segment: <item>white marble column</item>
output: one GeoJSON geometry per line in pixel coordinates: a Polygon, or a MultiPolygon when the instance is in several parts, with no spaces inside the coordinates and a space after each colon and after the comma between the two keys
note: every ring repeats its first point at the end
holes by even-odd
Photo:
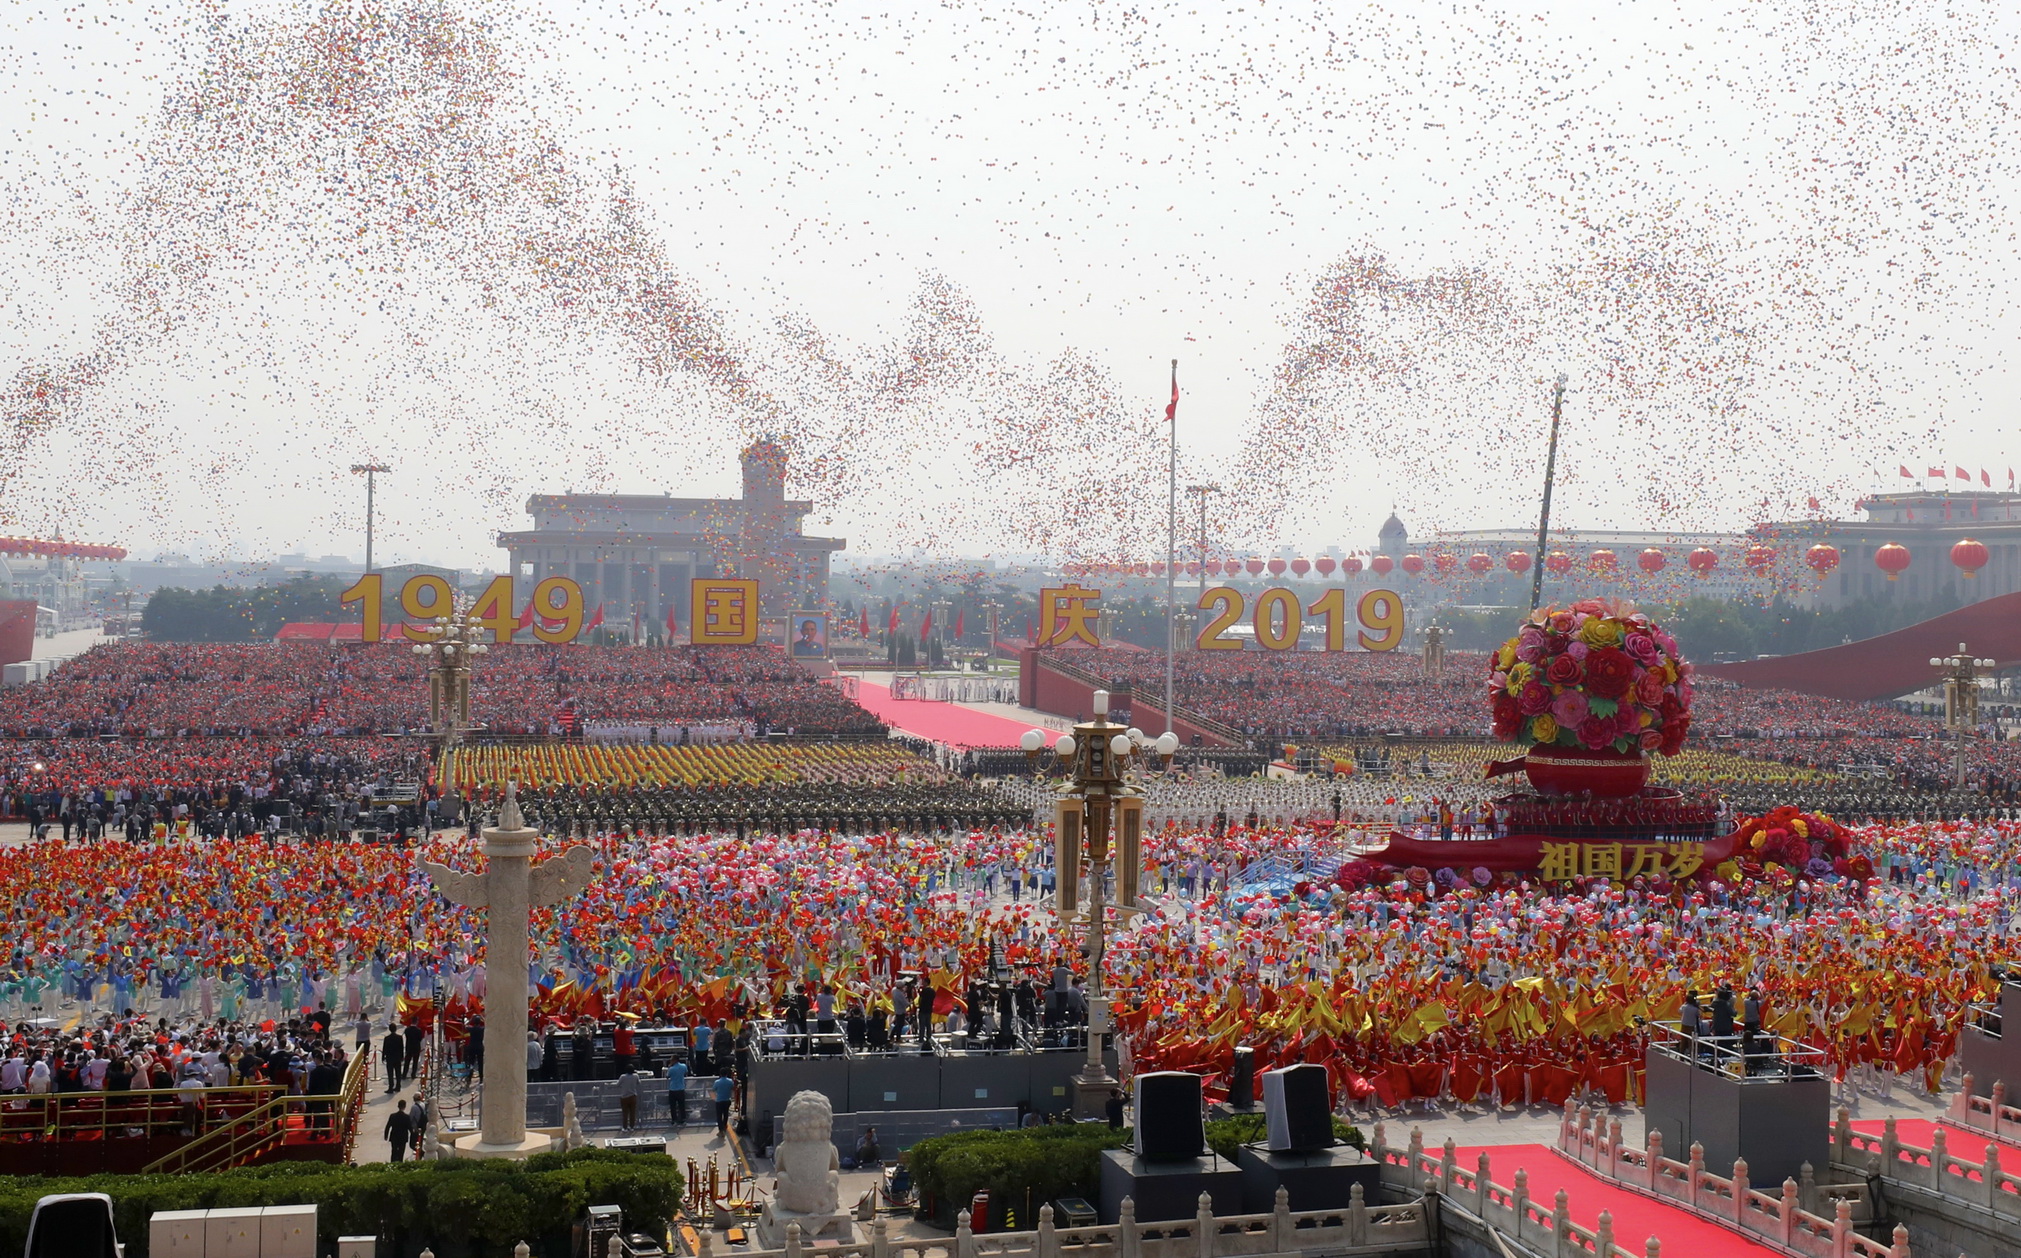
{"type": "Polygon", "coordinates": [[[484,1014],[484,1065],[479,1134],[456,1141],[458,1154],[482,1157],[518,1156],[545,1150],[553,1143],[548,1135],[528,1135],[525,1120],[527,1084],[526,1051],[529,991],[529,915],[531,906],[556,904],[577,894],[588,884],[593,853],[585,844],[572,847],[535,869],[531,863],[537,849],[538,830],[526,827],[517,805],[515,784],[509,784],[496,826],[483,830],[487,870],[482,874],[468,874],[426,860],[420,864],[444,896],[456,903],[487,909],[484,1014]]]}

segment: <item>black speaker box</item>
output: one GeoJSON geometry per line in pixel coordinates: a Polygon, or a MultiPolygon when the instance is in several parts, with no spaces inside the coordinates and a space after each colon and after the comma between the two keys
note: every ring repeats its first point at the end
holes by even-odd
{"type": "Polygon", "coordinates": [[[1165,1071],[1137,1075],[1132,1114],[1137,1155],[1148,1163],[1187,1161],[1201,1156],[1205,1147],[1201,1076],[1187,1072],[1165,1071]]]}
{"type": "Polygon", "coordinates": [[[1307,1063],[1266,1072],[1262,1078],[1268,1148],[1274,1152],[1312,1152],[1330,1147],[1333,1142],[1327,1075],[1324,1066],[1307,1063]]]}

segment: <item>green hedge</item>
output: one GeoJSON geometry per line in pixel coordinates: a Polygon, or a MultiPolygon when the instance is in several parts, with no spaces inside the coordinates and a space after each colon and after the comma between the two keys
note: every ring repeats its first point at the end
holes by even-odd
{"type": "MultiPolygon", "coordinates": [[[[1233,1160],[1240,1145],[1264,1141],[1266,1134],[1266,1117],[1260,1110],[1252,1113],[1209,1121],[1205,1124],[1207,1143],[1213,1152],[1224,1159],[1233,1160]]],[[[1366,1140],[1358,1129],[1336,1116],[1332,1120],[1335,1141],[1362,1152],[1366,1151],[1366,1140]]]]}
{"type": "MultiPolygon", "coordinates": [[[[907,1154],[907,1161],[925,1209],[947,1222],[980,1191],[988,1190],[998,1207],[997,1227],[1004,1207],[1014,1210],[1018,1228],[1035,1227],[1037,1207],[1061,1197],[1098,1198],[1102,1151],[1127,1145],[1131,1132],[1096,1124],[1067,1124],[1001,1131],[973,1130],[920,1140],[907,1154]]],[[[1261,1112],[1206,1122],[1207,1145],[1219,1156],[1232,1160],[1239,1145],[1264,1139],[1265,1118],[1261,1112]]],[[[1335,1139],[1360,1151],[1367,1147],[1361,1132],[1335,1117],[1335,1139]]]]}
{"type": "Polygon", "coordinates": [[[1016,1212],[1021,1227],[1036,1224],[1026,1213],[1061,1196],[1098,1196],[1101,1151],[1126,1144],[1129,1133],[1103,1124],[1062,1124],[1002,1131],[974,1130],[920,1140],[905,1155],[924,1207],[948,1217],[966,1206],[978,1191],[990,1190],[993,1201],[1016,1212]]]}
{"type": "Polygon", "coordinates": [[[341,1235],[376,1235],[386,1239],[395,1258],[410,1258],[427,1245],[440,1258],[495,1258],[523,1239],[545,1254],[565,1254],[568,1228],[590,1204],[616,1204],[623,1209],[627,1228],[659,1234],[676,1211],[682,1192],[681,1175],[670,1157],[587,1148],[564,1153],[541,1154],[522,1162],[465,1159],[354,1166],[306,1162],[285,1162],[213,1173],[0,1178],[0,1254],[20,1253],[37,1198],[54,1193],[105,1192],[113,1199],[119,1235],[130,1258],[147,1258],[148,1220],[156,1211],[296,1204],[317,1204],[319,1236],[326,1251],[341,1235]]]}

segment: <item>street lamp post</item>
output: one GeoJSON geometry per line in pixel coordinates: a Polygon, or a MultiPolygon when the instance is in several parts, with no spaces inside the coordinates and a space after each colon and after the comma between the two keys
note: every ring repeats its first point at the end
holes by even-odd
{"type": "Polygon", "coordinates": [[[1956,785],[1962,788],[1967,785],[1966,743],[1978,726],[1978,691],[1981,674],[1998,667],[1995,660],[1969,656],[1965,643],[1960,643],[1955,654],[1948,657],[1934,657],[1929,660],[1930,666],[1941,670],[1945,701],[1945,728],[1955,737],[1954,776],[1956,785]]]}
{"type": "Polygon", "coordinates": [[[456,742],[464,730],[470,728],[470,690],[475,657],[488,653],[489,647],[478,637],[486,629],[465,610],[434,620],[440,632],[433,640],[415,644],[412,649],[418,655],[430,658],[429,679],[431,727],[445,751],[456,742]]]}
{"type": "Polygon", "coordinates": [[[375,464],[357,464],[350,467],[351,473],[365,475],[367,482],[367,510],[365,571],[369,574],[374,568],[374,540],[375,508],[374,499],[376,474],[391,473],[390,466],[375,464]]]}
{"type": "MultiPolygon", "coordinates": [[[[1086,1063],[1073,1080],[1075,1113],[1083,1119],[1102,1118],[1110,1093],[1120,1085],[1103,1060],[1102,1043],[1110,1024],[1103,975],[1108,907],[1105,882],[1112,865],[1117,866],[1118,909],[1133,909],[1137,864],[1141,861],[1142,791],[1125,778],[1125,769],[1154,753],[1167,765],[1178,747],[1177,735],[1168,730],[1152,740],[1108,720],[1109,692],[1097,689],[1092,697],[1093,720],[1077,725],[1054,743],[1055,754],[1064,762],[1068,776],[1060,788],[1056,817],[1055,908],[1062,924],[1084,921],[1088,932],[1089,981],[1086,1063]],[[1087,906],[1082,915],[1079,894],[1084,847],[1087,873],[1087,906]]],[[[1044,731],[1029,730],[1019,744],[1034,759],[1044,744],[1044,731]]]]}
{"type": "Polygon", "coordinates": [[[1005,604],[996,599],[989,599],[981,605],[988,615],[988,644],[983,655],[986,669],[994,659],[999,633],[999,615],[1005,604]]]}

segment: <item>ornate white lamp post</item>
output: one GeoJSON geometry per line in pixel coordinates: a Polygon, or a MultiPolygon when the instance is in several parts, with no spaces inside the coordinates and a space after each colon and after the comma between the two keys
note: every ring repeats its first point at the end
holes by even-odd
{"type": "Polygon", "coordinates": [[[1978,727],[1978,690],[1982,674],[1998,667],[1995,660],[1969,656],[1965,643],[1961,643],[1953,656],[1930,658],[1929,666],[1941,670],[1945,701],[1945,727],[1955,737],[1954,774],[1956,785],[1963,787],[1968,784],[1966,753],[1967,741],[1978,727]]]}
{"type": "Polygon", "coordinates": [[[433,641],[415,644],[412,649],[418,655],[430,658],[429,680],[431,729],[439,736],[445,749],[454,743],[463,730],[470,728],[470,689],[475,657],[486,654],[490,647],[479,638],[486,628],[471,619],[468,610],[434,619],[440,633],[433,641]]]}
{"type": "MultiPolygon", "coordinates": [[[[1082,1118],[1102,1117],[1110,1092],[1120,1085],[1103,1060],[1102,1039],[1109,1026],[1103,969],[1108,908],[1106,878],[1114,859],[1118,909],[1133,909],[1141,860],[1142,792],[1124,776],[1135,758],[1156,753],[1167,764],[1179,745],[1177,736],[1169,731],[1152,740],[1108,720],[1109,693],[1098,689],[1092,696],[1093,719],[1055,740],[1054,750],[1069,772],[1056,807],[1055,909],[1062,923],[1086,922],[1089,960],[1087,1062],[1073,1080],[1075,1113],[1082,1118]],[[1081,911],[1081,871],[1084,859],[1087,872],[1085,916],[1081,911]]],[[[1045,733],[1031,729],[1020,740],[1021,747],[1033,757],[1044,746],[1045,733]]]]}

